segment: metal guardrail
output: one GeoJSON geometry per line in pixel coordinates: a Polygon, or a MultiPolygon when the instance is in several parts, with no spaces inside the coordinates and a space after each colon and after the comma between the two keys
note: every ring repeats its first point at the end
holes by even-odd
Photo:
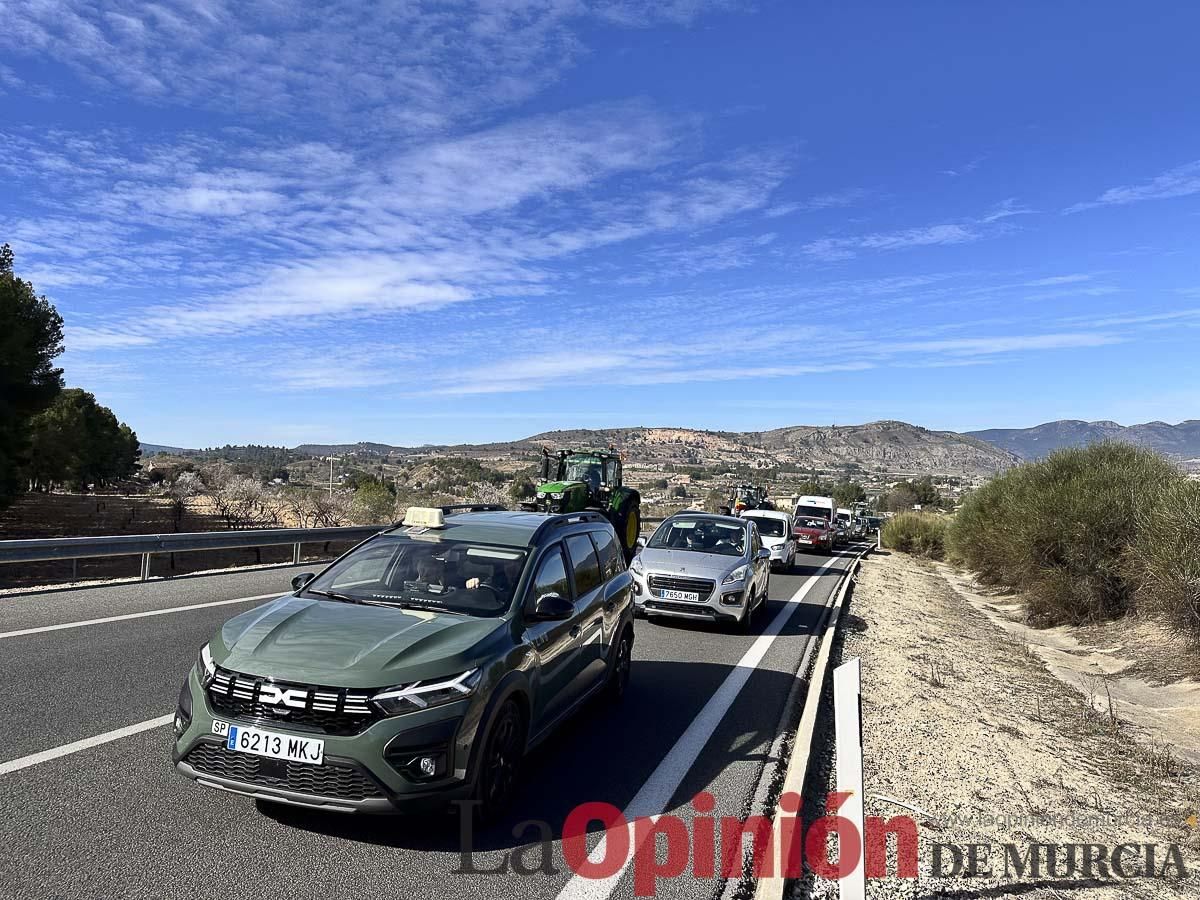
{"type": "Polygon", "coordinates": [[[385,525],[311,528],[262,529],[237,531],[8,540],[0,541],[0,563],[24,563],[141,555],[141,581],[149,580],[150,558],[156,554],[293,545],[293,564],[300,564],[301,545],[334,541],[361,541],[389,527],[385,525]]]}
{"type": "MultiPolygon", "coordinates": [[[[150,578],[150,560],[155,555],[174,553],[292,545],[293,549],[293,564],[300,564],[301,545],[334,541],[362,541],[392,525],[309,528],[261,529],[211,532],[0,540],[0,564],[63,561],[106,557],[141,556],[140,580],[145,581],[150,578]]],[[[655,526],[663,520],[660,516],[642,519],[643,525],[655,526]]]]}

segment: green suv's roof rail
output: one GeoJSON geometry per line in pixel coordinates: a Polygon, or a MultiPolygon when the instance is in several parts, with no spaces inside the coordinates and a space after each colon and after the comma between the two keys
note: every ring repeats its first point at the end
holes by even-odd
{"type": "Polygon", "coordinates": [[[551,529],[565,527],[571,525],[587,523],[608,523],[608,519],[601,512],[593,511],[583,511],[571,513],[555,514],[548,517],[547,521],[540,526],[536,531],[531,542],[535,542],[542,537],[543,533],[551,529]]]}

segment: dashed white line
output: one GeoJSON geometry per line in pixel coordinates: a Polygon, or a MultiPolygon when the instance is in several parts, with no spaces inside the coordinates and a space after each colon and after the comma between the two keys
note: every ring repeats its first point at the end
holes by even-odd
{"type": "Polygon", "coordinates": [[[133,613],[16,630],[0,633],[0,639],[4,639],[48,632],[169,614],[191,610],[263,600],[283,596],[282,591],[268,594],[237,598],[133,613]]]}
{"type": "Polygon", "coordinates": [[[171,723],[173,718],[173,713],[158,717],[36,753],[25,756],[6,762],[0,763],[0,776],[113,741],[171,723]]]}

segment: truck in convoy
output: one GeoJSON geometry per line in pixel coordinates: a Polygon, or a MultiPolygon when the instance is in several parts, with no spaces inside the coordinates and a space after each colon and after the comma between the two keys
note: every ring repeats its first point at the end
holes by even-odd
{"type": "Polygon", "coordinates": [[[830,552],[838,541],[834,518],[835,512],[835,503],[832,497],[816,496],[801,496],[797,500],[793,514],[793,530],[799,550],[811,547],[830,552]]]}

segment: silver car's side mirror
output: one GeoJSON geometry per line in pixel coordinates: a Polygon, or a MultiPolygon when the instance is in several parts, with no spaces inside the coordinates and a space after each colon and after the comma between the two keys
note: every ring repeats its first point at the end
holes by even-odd
{"type": "Polygon", "coordinates": [[[294,591],[300,591],[310,582],[315,578],[314,573],[303,573],[298,575],[297,575],[291,580],[291,584],[294,591]]]}
{"type": "Polygon", "coordinates": [[[647,542],[644,537],[640,537],[635,541],[634,550],[635,555],[639,553],[646,548],[647,542]]]}

